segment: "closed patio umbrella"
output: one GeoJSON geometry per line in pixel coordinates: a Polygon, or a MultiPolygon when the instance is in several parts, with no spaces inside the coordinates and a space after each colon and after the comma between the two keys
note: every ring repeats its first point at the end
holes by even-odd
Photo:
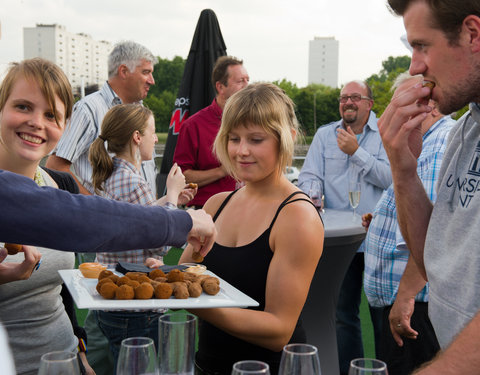
{"type": "Polygon", "coordinates": [[[211,77],[214,64],[218,57],[226,55],[226,46],[224,42],[216,15],[211,9],[206,9],[201,12],[196,28],[186,63],[181,83],[175,103],[175,107],[172,114],[164,153],[160,172],[157,178],[157,193],[159,197],[164,195],[166,187],[166,179],[169,171],[173,163],[173,157],[179,132],[183,122],[190,116],[207,106],[210,105],[216,93],[211,81],[211,77]]]}

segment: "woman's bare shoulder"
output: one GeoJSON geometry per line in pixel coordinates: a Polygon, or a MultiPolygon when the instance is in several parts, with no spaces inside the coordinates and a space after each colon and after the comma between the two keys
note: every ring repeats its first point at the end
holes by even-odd
{"type": "Polygon", "coordinates": [[[216,194],[209,198],[205,204],[203,208],[205,211],[211,215],[214,215],[225,200],[232,192],[223,192],[216,194]]]}

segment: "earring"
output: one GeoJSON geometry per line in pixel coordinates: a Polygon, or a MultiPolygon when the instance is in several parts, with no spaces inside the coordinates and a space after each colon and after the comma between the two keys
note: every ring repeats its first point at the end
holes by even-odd
{"type": "Polygon", "coordinates": [[[138,165],[140,165],[142,160],[141,159],[141,155],[139,147],[137,147],[136,150],[135,155],[135,159],[138,165]]]}

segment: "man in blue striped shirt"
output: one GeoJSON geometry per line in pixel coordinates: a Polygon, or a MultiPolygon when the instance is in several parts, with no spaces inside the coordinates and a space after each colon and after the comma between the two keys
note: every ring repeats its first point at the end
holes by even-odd
{"type": "MultiPolygon", "coordinates": [[[[386,361],[390,375],[410,374],[412,370],[433,357],[439,348],[437,340],[429,319],[427,310],[428,294],[428,286],[419,274],[420,285],[413,295],[403,295],[400,281],[408,263],[408,272],[418,273],[414,261],[409,259],[409,253],[398,227],[393,183],[383,194],[375,208],[365,241],[365,259],[364,288],[370,307],[379,309],[383,316],[383,324],[380,342],[376,342],[379,359],[386,361]],[[408,314],[408,319],[401,324],[399,314],[408,314]],[[390,329],[392,318],[394,321],[392,325],[393,337],[390,329]],[[400,334],[407,336],[401,340],[400,334]],[[398,303],[393,304],[398,297],[398,303]],[[415,332],[411,326],[415,326],[415,332]],[[406,300],[408,305],[403,304],[406,300]]],[[[417,162],[417,172],[432,203],[436,198],[436,181],[449,133],[455,121],[448,116],[442,115],[431,101],[433,109],[422,123],[423,142],[422,151],[417,162]]],[[[411,77],[407,72],[397,78],[396,86],[423,80],[421,76],[411,77]]]]}
{"type": "MultiPolygon", "coordinates": [[[[74,105],[72,117],[53,154],[48,158],[46,166],[52,169],[68,172],[76,179],[82,194],[93,194],[94,190],[91,183],[92,169],[88,159],[88,152],[90,146],[100,133],[101,124],[105,115],[109,109],[118,104],[125,103],[135,103],[140,102],[147,96],[150,86],[154,84],[153,69],[155,58],[147,48],[137,43],[130,41],[117,43],[108,57],[108,81],[102,86],[100,90],[85,97],[74,105]]],[[[142,163],[142,172],[153,191],[156,191],[155,179],[156,171],[154,159],[142,163]]]]}

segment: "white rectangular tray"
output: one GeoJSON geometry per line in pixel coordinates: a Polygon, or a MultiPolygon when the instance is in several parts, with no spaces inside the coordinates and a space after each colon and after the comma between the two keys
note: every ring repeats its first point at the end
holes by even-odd
{"type": "Polygon", "coordinates": [[[118,309],[125,310],[144,310],[165,308],[178,309],[185,309],[225,307],[240,307],[257,306],[260,304],[211,272],[206,270],[206,274],[217,277],[220,281],[220,292],[213,297],[203,292],[199,298],[177,299],[173,297],[166,299],[132,300],[108,300],[100,296],[96,290],[97,279],[93,279],[85,278],[78,269],[71,269],[58,271],[64,282],[71,294],[78,308],[84,309],[103,310],[114,310],[118,309]]]}

